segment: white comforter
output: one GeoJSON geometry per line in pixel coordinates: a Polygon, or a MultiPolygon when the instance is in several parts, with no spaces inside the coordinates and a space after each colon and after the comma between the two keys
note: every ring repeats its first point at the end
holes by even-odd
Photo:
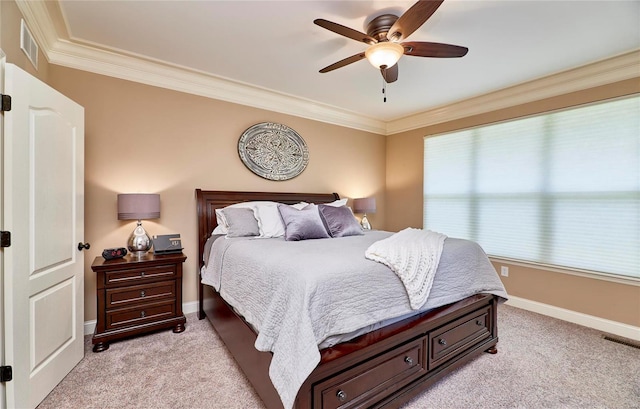
{"type": "MultiPolygon", "coordinates": [[[[365,326],[413,312],[405,288],[397,275],[384,265],[365,258],[365,250],[375,242],[390,237],[392,233],[380,231],[371,231],[362,236],[287,242],[283,238],[267,239],[220,239],[213,244],[209,261],[202,271],[202,282],[213,286],[227,302],[235,307],[258,332],[255,348],[274,353],[269,372],[273,384],[280,395],[285,409],[291,408],[300,386],[320,361],[319,344],[330,335],[349,333],[365,326]]],[[[429,297],[419,312],[450,303],[480,292],[492,293],[505,298],[507,295],[495,271],[481,248],[473,242],[448,238],[445,243],[429,297]]]]}

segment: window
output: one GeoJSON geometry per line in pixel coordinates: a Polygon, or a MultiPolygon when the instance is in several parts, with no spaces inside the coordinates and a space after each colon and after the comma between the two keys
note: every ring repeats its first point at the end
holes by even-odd
{"type": "Polygon", "coordinates": [[[577,108],[425,138],[424,175],[424,228],[441,232],[448,235],[477,241],[489,255],[531,262],[640,278],[640,95],[577,108]]]}

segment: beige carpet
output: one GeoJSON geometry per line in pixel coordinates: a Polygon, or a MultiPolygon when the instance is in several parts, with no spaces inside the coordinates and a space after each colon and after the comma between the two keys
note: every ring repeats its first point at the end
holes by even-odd
{"type": "MultiPolygon", "coordinates": [[[[500,306],[499,311],[499,352],[495,355],[484,354],[455,373],[444,379],[406,405],[404,409],[441,408],[577,408],[640,409],[640,349],[608,341],[597,331],[507,306],[500,306]]],[[[85,339],[86,356],[40,405],[38,409],[83,408],[223,408],[264,408],[207,320],[198,321],[194,313],[187,316],[186,332],[179,334],[165,331],[111,344],[110,350],[100,353],[91,352],[90,336],[85,339]]]]}

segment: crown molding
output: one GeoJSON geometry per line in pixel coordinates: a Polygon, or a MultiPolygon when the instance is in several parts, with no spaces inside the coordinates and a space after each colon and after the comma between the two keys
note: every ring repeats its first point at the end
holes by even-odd
{"type": "Polygon", "coordinates": [[[15,0],[36,40],[49,63],[140,83],[267,110],[383,135],[390,135],[497,110],[628,79],[640,77],[640,49],[611,58],[530,81],[507,88],[386,122],[333,106],[212,75],[134,55],[126,55],[94,46],[69,41],[63,33],[58,33],[44,1],[15,0]]]}
{"type": "Polygon", "coordinates": [[[410,116],[387,122],[387,135],[403,132],[480,114],[569,93],[629,79],[640,77],[640,49],[583,66],[557,73],[500,90],[436,108],[410,116]]]}
{"type": "Polygon", "coordinates": [[[48,56],[51,63],[94,73],[187,93],[267,110],[379,134],[386,134],[386,124],[382,121],[320,103],[191,70],[133,56],[129,56],[110,51],[65,41],[58,41],[48,51],[48,56]]]}

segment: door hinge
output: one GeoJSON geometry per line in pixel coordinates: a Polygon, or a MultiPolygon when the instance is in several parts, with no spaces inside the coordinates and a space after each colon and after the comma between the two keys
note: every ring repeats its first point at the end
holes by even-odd
{"type": "Polygon", "coordinates": [[[9,111],[11,111],[11,97],[10,95],[0,94],[1,98],[1,104],[0,111],[4,112],[9,111]]]}
{"type": "Polygon", "coordinates": [[[0,366],[0,382],[7,382],[12,381],[12,367],[10,366],[0,366]]]}
{"type": "Polygon", "coordinates": [[[11,246],[11,232],[7,231],[0,231],[0,247],[2,248],[11,246]]]}

